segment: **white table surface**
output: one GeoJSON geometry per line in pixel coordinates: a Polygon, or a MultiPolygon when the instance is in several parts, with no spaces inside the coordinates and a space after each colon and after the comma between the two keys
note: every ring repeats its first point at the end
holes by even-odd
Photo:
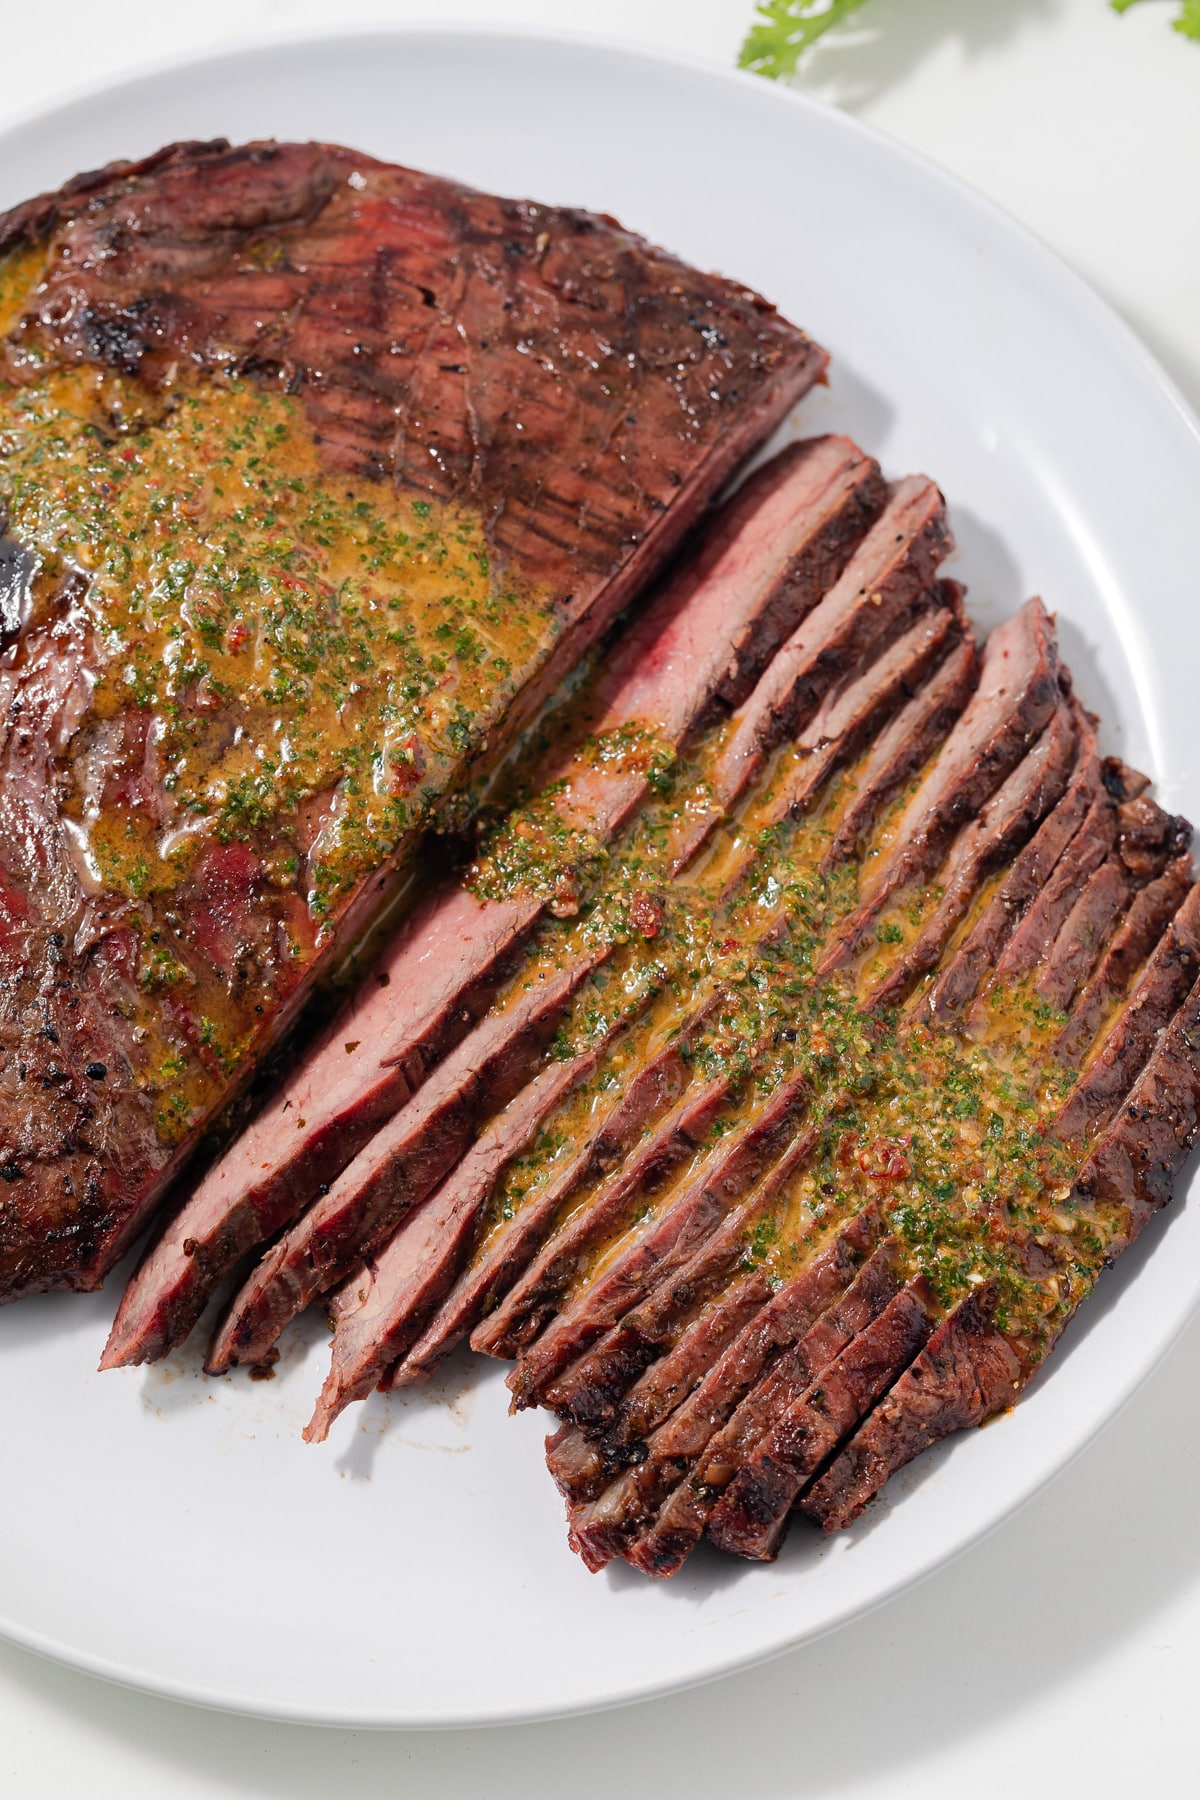
{"type": "MultiPolygon", "coordinates": [[[[0,1792],[27,1800],[71,1796],[206,1800],[211,1796],[419,1796],[421,1800],[588,1800],[637,1794],[660,1800],[945,1797],[1192,1796],[1200,1792],[1193,1725],[1200,1672],[1200,1319],[1123,1413],[1054,1485],[983,1544],[916,1590],[822,1642],[719,1684],[633,1709],[551,1725],[454,1734],[370,1734],[312,1730],[215,1715],[120,1690],[0,1644],[0,1792]]],[[[1137,329],[1200,411],[1200,50],[1168,29],[1175,1],[1154,0],[1119,21],[1101,0],[873,0],[851,45],[821,47],[802,79],[808,90],[848,107],[972,181],[1023,220],[1089,279],[1137,329]]],[[[60,1],[7,13],[0,121],[109,74],[249,36],[359,20],[472,20],[594,32],[732,63],[752,0],[347,0],[216,0],[184,8],[175,0],[60,1]]]]}

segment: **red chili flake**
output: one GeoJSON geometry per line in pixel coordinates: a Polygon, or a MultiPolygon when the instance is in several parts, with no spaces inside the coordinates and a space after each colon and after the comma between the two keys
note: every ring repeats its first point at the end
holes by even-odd
{"type": "Polygon", "coordinates": [[[840,1166],[844,1167],[848,1166],[854,1155],[858,1142],[858,1131],[849,1131],[843,1135],[838,1146],[837,1159],[840,1166]]]}
{"type": "Polygon", "coordinates": [[[426,765],[423,747],[417,733],[410,733],[399,743],[390,748],[387,758],[387,791],[395,798],[410,792],[418,783],[424,774],[426,765]]]}
{"type": "Polygon", "coordinates": [[[554,917],[567,918],[575,916],[579,912],[580,888],[578,877],[575,871],[567,870],[560,873],[555,880],[549,902],[549,910],[554,917]]]}
{"type": "Polygon", "coordinates": [[[900,1144],[879,1137],[859,1153],[857,1159],[859,1167],[870,1179],[880,1181],[892,1181],[906,1179],[911,1173],[910,1164],[900,1144]]]}
{"type": "Polygon", "coordinates": [[[629,910],[629,921],[633,929],[646,939],[651,939],[656,936],[662,925],[665,909],[663,900],[639,890],[632,897],[629,910]]]}
{"type": "Polygon", "coordinates": [[[236,655],[250,642],[252,634],[250,627],[246,621],[238,619],[230,625],[226,634],[226,646],[228,653],[236,655]]]}

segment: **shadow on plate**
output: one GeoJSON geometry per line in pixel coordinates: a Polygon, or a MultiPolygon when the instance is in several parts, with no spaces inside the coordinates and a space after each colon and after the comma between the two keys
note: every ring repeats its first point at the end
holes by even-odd
{"type": "Polygon", "coordinates": [[[826,100],[851,110],[868,105],[905,81],[948,37],[960,42],[965,58],[971,61],[1007,43],[1037,24],[1050,21],[1060,8],[1056,0],[973,0],[965,6],[961,0],[873,0],[872,6],[854,19],[847,30],[819,42],[801,68],[798,85],[826,100]]]}
{"type": "MultiPolygon", "coordinates": [[[[942,1753],[1016,1718],[1026,1709],[1053,1707],[1056,1692],[1069,1686],[1200,1579],[1200,1538],[1193,1529],[1200,1432],[1194,1397],[1200,1382],[1200,1326],[1196,1320],[1132,1406],[1055,1483],[983,1543],[883,1609],[810,1646],[707,1687],[620,1711],[522,1729],[390,1735],[280,1726],[192,1709],[112,1687],[0,1644],[0,1669],[27,1730],[70,1730],[97,1757],[120,1750],[164,1790],[252,1793],[264,1800],[313,1800],[348,1782],[360,1800],[390,1800],[401,1789],[434,1800],[486,1793],[488,1800],[519,1800],[560,1791],[566,1769],[575,1800],[608,1800],[638,1770],[662,1800],[770,1800],[859,1792],[896,1793],[936,1740],[942,1753]]],[[[1093,1766],[1104,1735],[1088,1751],[1093,1766]]]]}

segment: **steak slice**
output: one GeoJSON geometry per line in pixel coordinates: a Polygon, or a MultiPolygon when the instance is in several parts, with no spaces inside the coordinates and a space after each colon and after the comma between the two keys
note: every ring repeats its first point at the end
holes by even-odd
{"type": "Polygon", "coordinates": [[[1147,961],[1128,999],[1055,1120],[1056,1133],[1068,1141],[1090,1141],[1107,1122],[1130,1090],[1160,1037],[1186,996],[1200,971],[1200,886],[1191,886],[1180,908],[1147,961]]]}
{"type": "Polygon", "coordinates": [[[690,818],[675,847],[676,866],[682,868],[693,858],[714,827],[753,781],[770,751],[799,728],[837,679],[860,664],[864,656],[929,589],[938,566],[953,547],[942,496],[932,482],[920,477],[910,477],[892,487],[887,506],[835,584],[784,643],[737,714],[711,773],[712,806],[697,818],[690,818]]]}
{"type": "Polygon", "coordinates": [[[813,1322],[734,1408],[720,1430],[708,1438],[686,1477],[666,1499],[652,1522],[622,1552],[642,1571],[664,1577],[675,1572],[701,1538],[725,1490],[745,1458],[780,1411],[824,1374],[852,1341],[878,1318],[887,1316],[901,1289],[893,1246],[885,1241],[872,1255],[841,1300],[813,1322]]]}
{"type": "Polygon", "coordinates": [[[0,362],[0,412],[23,421],[2,475],[12,567],[33,569],[7,650],[1,862],[14,925],[6,943],[2,1032],[7,1046],[41,1030],[22,1059],[23,1097],[0,1121],[10,1182],[0,1223],[0,1296],[97,1284],[147,1220],[203,1129],[290,1024],[314,980],[362,934],[427,824],[490,765],[593,639],[636,594],[735,469],[823,371],[825,356],[746,289],[690,270],[602,218],[483,195],[329,145],[184,145],[83,178],[0,219],[0,255],[28,283],[0,362]],[[40,509],[50,483],[61,501],[54,521],[40,509]]]}
{"type": "MultiPolygon", "coordinates": [[[[521,1356],[550,1320],[558,1316],[561,1300],[575,1279],[586,1270],[596,1246],[628,1223],[647,1195],[700,1148],[727,1098],[728,1078],[719,1077],[688,1088],[676,1105],[659,1120],[623,1164],[601,1183],[586,1206],[575,1210],[472,1339],[477,1347],[484,1347],[493,1355],[521,1356]]],[[[519,1387],[532,1378],[535,1365],[518,1364],[519,1387]]],[[[522,1394],[513,1388],[516,1405],[524,1404],[522,1394]]]]}
{"type": "Polygon", "coordinates": [[[1091,875],[1065,919],[1046,962],[1038,971],[1033,986],[1038,998],[1064,1014],[1100,959],[1111,934],[1131,897],[1129,876],[1117,858],[1109,858],[1091,875]]]}
{"type": "Polygon", "coordinates": [[[783,1148],[786,1135],[794,1131],[810,1092],[806,1075],[786,1079],[767,1102],[729,1132],[655,1219],[616,1255],[599,1279],[592,1281],[576,1303],[564,1306],[551,1326],[524,1353],[510,1381],[516,1405],[546,1404],[561,1417],[592,1426],[601,1422],[628,1381],[625,1353],[633,1345],[620,1329],[626,1316],[645,1296],[653,1280],[687,1264],[698,1247],[706,1243],[723,1216],[757,1180],[783,1148]]]}
{"type": "Polygon", "coordinates": [[[923,1010],[936,1025],[947,1026],[963,1014],[996,964],[1014,930],[1044,891],[1064,852],[1080,830],[1100,790],[1100,763],[1095,753],[1095,722],[1077,705],[1073,708],[1079,747],[1075,770],[1064,796],[1041,825],[1000,882],[995,893],[945,963],[923,1001],[923,1010]]]}
{"type": "Polygon", "coordinates": [[[979,671],[974,643],[967,637],[956,646],[878,736],[822,861],[822,872],[830,872],[860,852],[888,801],[923,766],[957,724],[976,687],[979,671]]]}
{"type": "Polygon", "coordinates": [[[568,1004],[595,965],[575,961],[559,972],[536,970],[505,1010],[492,1014],[444,1060],[407,1105],[374,1136],[302,1220],[269,1249],[232,1300],[204,1364],[209,1373],[222,1373],[235,1364],[262,1365],[283,1326],[317,1296],[342,1280],[362,1256],[376,1247],[411,1209],[421,1204],[455,1165],[468,1146],[482,1098],[502,1106],[524,1086],[554,1036],[568,1004]]]}
{"type": "Polygon", "coordinates": [[[991,1325],[997,1297],[994,1285],[983,1285],[958,1305],[932,1335],[927,1345],[841,1453],[801,1499],[801,1509],[830,1533],[852,1524],[891,1475],[931,1445],[958,1430],[977,1425],[1012,1402],[1024,1378],[1020,1358],[1004,1336],[991,1325]]]}
{"type": "MultiPolygon", "coordinates": [[[[437,1357],[472,1330],[475,1348],[490,1348],[496,1302],[531,1263],[564,1207],[589,1182],[627,1153],[652,1120],[679,1097],[690,1077],[686,1057],[692,1037],[700,1031],[717,999],[715,995],[678,1034],[647,1058],[630,1079],[627,1089],[600,1115],[563,1167],[497,1232],[459,1282],[441,1316],[437,1357]]],[[[424,1373],[420,1342],[393,1377],[392,1386],[424,1373]]],[[[499,1333],[504,1322],[495,1322],[499,1333]]]]}
{"type": "MultiPolygon", "coordinates": [[[[684,1402],[636,1450],[621,1459],[629,1466],[589,1506],[571,1511],[572,1539],[591,1567],[624,1552],[624,1546],[652,1526],[665,1504],[761,1379],[846,1294],[866,1267],[871,1269],[855,1304],[886,1304],[896,1286],[889,1255],[872,1256],[880,1234],[879,1220],[872,1213],[856,1220],[809,1262],[736,1337],[684,1402]]],[[[687,1530],[688,1549],[698,1541],[707,1512],[700,1495],[701,1515],[687,1530]]]]}
{"type": "Polygon", "coordinates": [[[935,966],[955,928],[963,920],[982,881],[1022,846],[1063,793],[1071,772],[1077,744],[1068,708],[1060,704],[1037,743],[967,827],[957,837],[937,880],[943,895],[920,935],[871,993],[871,1003],[877,1007],[898,1003],[915,980],[935,966]]]}
{"type": "Polygon", "coordinates": [[[940,862],[951,837],[993,793],[1048,722],[1060,699],[1058,660],[1050,621],[1039,601],[1033,600],[991,634],[984,649],[978,688],[939,756],[906,808],[887,853],[862,874],[862,902],[821,959],[820,972],[828,974],[856,951],[889,898],[901,887],[926,878],[940,862]]]}
{"type": "Polygon", "coordinates": [[[811,804],[831,775],[857,754],[870,732],[886,722],[897,706],[913,699],[927,677],[947,659],[950,651],[958,648],[960,663],[968,668],[974,660],[969,648],[961,648],[965,628],[958,585],[944,580],[936,584],[928,598],[931,603],[919,606],[912,622],[863,673],[854,672],[829,693],[819,709],[794,738],[795,748],[808,754],[780,794],[779,817],[801,812],[811,804]]]}
{"type": "Polygon", "coordinates": [[[1093,1214],[1105,1218],[1107,1248],[1110,1261],[1134,1241],[1151,1217],[1171,1200],[1177,1176],[1200,1133],[1200,981],[1196,982],[1163,1034],[1126,1100],[1094,1146],[1075,1183],[1074,1197],[1093,1214]]]}
{"type": "Polygon", "coordinates": [[[472,1233],[479,1210],[491,1193],[500,1170],[527,1147],[551,1108],[594,1069],[598,1052],[589,1057],[549,1065],[522,1090],[478,1138],[432,1198],[336,1296],[332,1367],[304,1436],[308,1442],[323,1441],[333,1421],[352,1400],[365,1398],[392,1362],[402,1356],[453,1279],[462,1242],[472,1233]]]}
{"type": "MultiPolygon", "coordinates": [[[[220,1278],[240,1256],[281,1229],[338,1176],[384,1121],[409,1099],[427,1071],[481,1016],[518,948],[555,897],[536,891],[489,898],[455,882],[431,896],[385,952],[376,974],[304,1056],[298,1067],[165,1227],[131,1281],[105,1351],[104,1367],[154,1359],[187,1335],[220,1278]]],[[[735,701],[777,639],[828,585],[879,505],[882,483],[876,466],[844,438],[823,438],[794,445],[759,470],[715,519],[698,550],[671,579],[627,636],[601,681],[585,721],[592,741],[553,771],[548,820],[533,820],[542,835],[567,832],[583,861],[611,838],[646,794],[654,756],[677,749],[717,700],[735,701]],[[632,729],[637,733],[622,755],[596,756],[595,741],[617,743],[632,729]]],[[[502,866],[523,844],[521,818],[493,846],[491,863],[502,866]]]]}
{"type": "Polygon", "coordinates": [[[931,1329],[929,1285],[920,1276],[892,1299],[880,1316],[867,1325],[770,1428],[735,1473],[709,1518],[706,1535],[720,1548],[747,1557],[769,1560],[779,1553],[794,1498],[882,1394],[889,1389],[925,1343],[931,1329]]]}
{"type": "Polygon", "coordinates": [[[1055,1044],[1055,1053],[1067,1063],[1077,1062],[1095,1038],[1109,1008],[1121,998],[1139,967],[1152,954],[1174,916],[1179,912],[1191,886],[1191,857],[1185,854],[1174,859],[1162,874],[1139,891],[1097,968],[1073,1006],[1071,1016],[1055,1044]]]}
{"type": "MultiPolygon", "coordinates": [[[[1043,890],[1013,934],[996,967],[991,993],[1002,996],[1028,976],[1040,1000],[1057,1010],[1065,1010],[1101,956],[1114,923],[1131,894],[1149,878],[1157,878],[1186,842],[1191,829],[1141,795],[1122,801],[1103,788],[1043,890]]],[[[968,1029],[986,1031],[988,999],[985,995],[969,1014],[968,1029]]]]}
{"type": "MultiPolygon", "coordinates": [[[[816,1136],[811,1126],[795,1136],[775,1165],[752,1187],[749,1198],[728,1211],[722,1206],[715,1220],[703,1216],[687,1220],[695,1228],[664,1257],[651,1253],[646,1271],[625,1270],[629,1299],[633,1301],[596,1345],[548,1390],[544,1400],[555,1412],[607,1438],[621,1402],[636,1377],[678,1337],[690,1318],[720,1292],[746,1256],[759,1220],[771,1218],[779,1189],[811,1151],[816,1136]]],[[[694,1185],[696,1199],[707,1198],[714,1171],[720,1173],[727,1205],[753,1175],[753,1168],[743,1174],[735,1162],[733,1169],[706,1169],[694,1185]]],[[[685,1193],[673,1204],[672,1213],[686,1212],[694,1197],[685,1193]]],[[[757,1135],[773,1127],[762,1115],[749,1129],[757,1135]]],[[[674,1232],[678,1221],[664,1218],[662,1224],[674,1232]]],[[[769,1281],[762,1287],[762,1299],[770,1295],[769,1281]]]]}

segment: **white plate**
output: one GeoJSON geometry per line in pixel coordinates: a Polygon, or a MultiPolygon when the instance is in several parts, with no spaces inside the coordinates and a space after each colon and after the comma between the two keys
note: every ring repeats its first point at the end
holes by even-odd
{"type": "MultiPolygon", "coordinates": [[[[223,1707],[342,1725],[443,1725],[528,1719],[615,1703],[701,1680],[799,1643],[875,1605],[963,1549],[1057,1472],[1141,1381],[1190,1313],[1200,1288],[1200,1210],[1177,1203],[1165,1246],[1156,1228],[1106,1283],[1016,1414],[907,1470],[859,1528],[827,1545],[798,1529],[777,1566],[751,1567],[700,1554],[675,1581],[655,1586],[621,1568],[594,1579],[566,1549],[560,1505],[542,1464],[539,1420],[506,1418],[500,1370],[463,1359],[428,1394],[372,1401],[339,1422],[330,1445],[308,1449],[298,1439],[323,1368],[318,1330],[289,1339],[275,1382],[204,1382],[186,1354],[148,1372],[93,1374],[116,1294],[31,1301],[0,1315],[0,1374],[7,1454],[0,1504],[0,1631],[55,1657],[146,1689],[223,1707]]],[[[1109,744],[1154,774],[1165,802],[1200,817],[1193,687],[1200,656],[1200,607],[1194,541],[1200,434],[1161,372],[1118,321],[1044,249],[973,193],[856,122],[755,79],[592,44],[480,33],[409,32],[277,44],[169,70],[73,102],[0,137],[0,205],[89,167],[178,137],[321,136],[507,192],[603,209],[700,264],[732,273],[768,294],[834,352],[831,387],[803,405],[797,430],[849,430],[896,472],[930,470],[948,492],[974,617],[989,626],[1035,588],[1059,611],[1062,640],[1084,697],[1105,715],[1109,744]]]]}

